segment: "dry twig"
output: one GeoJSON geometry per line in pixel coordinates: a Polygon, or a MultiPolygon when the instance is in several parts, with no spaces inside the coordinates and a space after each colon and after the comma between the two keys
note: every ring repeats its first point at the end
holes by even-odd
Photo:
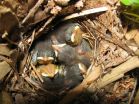
{"type": "Polygon", "coordinates": [[[34,7],[30,10],[27,16],[23,19],[22,24],[26,23],[26,22],[29,18],[33,17],[35,13],[38,9],[40,5],[45,1],[43,0],[38,0],[38,1],[34,7]]]}
{"type": "Polygon", "coordinates": [[[22,77],[30,84],[35,86],[36,88],[41,89],[41,86],[37,83],[31,80],[27,75],[23,74],[22,73],[22,77]]]}
{"type": "Polygon", "coordinates": [[[46,28],[55,18],[55,16],[53,16],[49,18],[41,28],[37,31],[35,35],[35,39],[39,37],[40,35],[46,28]]]}
{"type": "Polygon", "coordinates": [[[99,88],[101,88],[109,84],[110,83],[111,83],[123,77],[125,73],[126,73],[138,67],[139,67],[139,58],[137,56],[133,56],[135,57],[132,57],[125,62],[115,68],[113,68],[111,72],[106,74],[104,77],[101,77],[103,78],[94,83],[92,83],[88,89],[90,92],[94,92],[95,90],[99,88]],[[96,87],[96,86],[93,85],[96,85],[97,83],[97,87],[96,89],[96,87]]]}
{"type": "Polygon", "coordinates": [[[70,15],[65,17],[62,21],[63,21],[75,18],[88,15],[91,14],[103,12],[108,10],[108,8],[106,7],[98,7],[100,8],[95,8],[82,11],[78,13],[74,13],[70,15]]]}
{"type": "Polygon", "coordinates": [[[73,100],[73,99],[86,89],[87,87],[88,89],[88,91],[93,92],[96,90],[96,89],[104,87],[105,86],[110,83],[119,79],[123,77],[126,72],[127,74],[127,72],[136,68],[139,67],[139,58],[137,56],[133,56],[135,57],[132,57],[128,60],[122,64],[115,68],[113,68],[111,73],[106,74],[103,78],[98,81],[94,83],[92,83],[94,81],[99,77],[101,68],[99,67],[101,66],[97,67],[92,67],[94,68],[91,73],[87,76],[81,84],[73,89],[67,93],[67,94],[59,104],[66,104],[73,100]],[[88,87],[91,83],[91,86],[88,88],[88,87]],[[96,87],[95,85],[97,84],[97,88],[96,87]]]}
{"type": "Polygon", "coordinates": [[[37,70],[33,64],[31,62],[31,66],[40,80],[42,82],[44,82],[41,76],[37,71],[37,70]]]}
{"type": "Polygon", "coordinates": [[[134,87],[129,99],[128,104],[131,104],[133,100],[136,89],[137,85],[137,78],[135,78],[135,80],[134,87]]]}

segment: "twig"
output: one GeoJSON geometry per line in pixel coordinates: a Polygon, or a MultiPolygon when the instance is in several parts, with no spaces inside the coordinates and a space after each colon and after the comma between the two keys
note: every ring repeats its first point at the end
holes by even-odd
{"type": "Polygon", "coordinates": [[[137,78],[135,78],[135,80],[134,87],[132,91],[129,99],[128,104],[134,104],[132,102],[134,97],[137,85],[137,78]]]}
{"type": "Polygon", "coordinates": [[[138,104],[139,100],[139,89],[137,89],[136,94],[134,98],[133,104],[138,104]]]}
{"type": "Polygon", "coordinates": [[[16,46],[18,46],[18,44],[10,39],[8,37],[8,32],[6,30],[2,35],[2,39],[5,39],[7,42],[16,46]]]}
{"type": "MultiPolygon", "coordinates": [[[[25,65],[26,67],[29,66],[30,61],[28,64],[27,61],[29,57],[31,61],[31,58],[29,56],[29,50],[32,45],[32,44],[34,40],[35,32],[35,28],[32,33],[31,37],[30,37],[26,40],[28,44],[29,45],[27,49],[24,53],[26,53],[22,62],[20,63],[22,63],[20,67],[20,71],[24,69],[25,65]]],[[[25,45],[23,41],[22,41],[19,46],[21,49],[22,50],[24,50],[24,48],[26,44],[25,45]]]]}
{"type": "Polygon", "coordinates": [[[75,18],[88,15],[91,14],[103,12],[108,10],[108,8],[106,7],[98,7],[100,8],[95,8],[82,11],[79,13],[75,13],[68,16],[67,16],[63,19],[61,20],[63,21],[75,18]]]}
{"type": "MultiPolygon", "coordinates": [[[[126,51],[131,55],[133,55],[131,56],[135,55],[135,52],[134,52],[125,44],[119,39],[116,37],[108,38],[104,36],[106,36],[105,33],[103,33],[97,29],[95,27],[94,29],[93,22],[89,19],[88,18],[87,22],[90,23],[91,28],[95,30],[96,31],[101,34],[100,37],[105,40],[109,42],[119,46],[121,48],[126,51]]],[[[107,30],[107,28],[102,22],[101,25],[103,25],[107,30]]],[[[111,32],[113,33],[112,30],[111,32]]],[[[115,36],[116,36],[116,35],[115,34],[115,36]]]]}
{"type": "Polygon", "coordinates": [[[132,57],[125,62],[115,68],[113,68],[111,72],[106,74],[103,78],[102,76],[102,79],[98,80],[96,83],[92,83],[88,89],[90,92],[94,92],[96,89],[101,88],[109,84],[110,83],[111,83],[123,77],[126,72],[127,74],[127,72],[136,68],[139,67],[139,58],[137,56],[133,56],[135,57],[132,57]],[[93,85],[96,85],[97,84],[97,88],[93,85]]]}
{"type": "Polygon", "coordinates": [[[40,85],[33,81],[27,76],[23,74],[22,73],[22,77],[30,84],[34,85],[36,88],[41,89],[40,85]]]}
{"type": "Polygon", "coordinates": [[[31,80],[26,74],[22,74],[22,77],[31,85],[35,86],[36,88],[41,90],[44,91],[44,92],[54,96],[57,96],[55,94],[48,91],[43,88],[37,83],[31,80]]]}
{"type": "Polygon", "coordinates": [[[8,58],[1,55],[0,54],[0,59],[5,61],[11,68],[12,70],[13,68],[13,70],[17,75],[19,78],[19,75],[14,65],[12,64],[14,64],[12,60],[8,58]]]}
{"type": "Polygon", "coordinates": [[[38,72],[37,71],[37,70],[33,64],[31,62],[31,66],[40,80],[42,82],[44,82],[42,78],[38,72]]]}
{"type": "Polygon", "coordinates": [[[6,85],[6,84],[9,80],[11,76],[12,76],[14,71],[12,70],[11,70],[6,78],[4,82],[4,85],[6,85]]]}
{"type": "Polygon", "coordinates": [[[92,71],[88,76],[80,85],[76,87],[72,90],[68,92],[68,93],[59,104],[66,104],[73,100],[73,99],[87,88],[88,88],[88,90],[88,91],[93,92],[99,88],[101,88],[112,82],[117,80],[123,77],[126,72],[127,74],[127,72],[136,68],[139,67],[139,58],[137,56],[133,56],[135,57],[132,57],[128,60],[122,64],[118,66],[117,67],[112,69],[112,72],[107,74],[101,79],[94,83],[91,83],[94,81],[99,77],[101,68],[99,67],[95,67],[92,71]],[[97,88],[93,85],[96,85],[97,83],[97,88]],[[91,85],[92,86],[88,87],[89,85],[90,83],[91,85]]]}
{"type": "Polygon", "coordinates": [[[44,1],[45,0],[38,0],[38,1],[34,7],[30,10],[27,16],[23,19],[22,24],[26,23],[26,22],[29,18],[34,16],[35,12],[37,11],[39,7],[44,1]]]}
{"type": "Polygon", "coordinates": [[[46,28],[50,23],[54,20],[55,16],[53,16],[49,18],[41,28],[37,31],[35,35],[35,39],[39,37],[39,36],[46,28]]]}

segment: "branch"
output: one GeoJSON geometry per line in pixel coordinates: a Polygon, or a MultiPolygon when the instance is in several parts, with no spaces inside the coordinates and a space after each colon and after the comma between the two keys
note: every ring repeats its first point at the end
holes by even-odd
{"type": "Polygon", "coordinates": [[[44,1],[45,0],[38,0],[38,1],[34,7],[30,10],[27,16],[23,19],[22,24],[26,23],[26,22],[29,18],[34,16],[35,12],[37,11],[39,7],[44,1]]]}
{"type": "Polygon", "coordinates": [[[62,21],[71,19],[79,17],[84,16],[91,14],[103,12],[108,10],[108,8],[106,7],[98,7],[100,8],[96,8],[85,10],[84,10],[78,13],[74,13],[70,15],[65,17],[62,21]]]}
{"type": "Polygon", "coordinates": [[[111,83],[123,77],[126,72],[127,74],[127,72],[132,70],[138,67],[139,67],[139,58],[137,56],[133,56],[135,57],[132,57],[125,62],[115,68],[113,68],[111,72],[107,74],[101,79],[96,82],[91,84],[89,88],[88,87],[89,92],[93,92],[97,90],[96,89],[101,88],[109,84],[110,83],[111,83]],[[97,84],[97,88],[96,87],[97,84]]]}

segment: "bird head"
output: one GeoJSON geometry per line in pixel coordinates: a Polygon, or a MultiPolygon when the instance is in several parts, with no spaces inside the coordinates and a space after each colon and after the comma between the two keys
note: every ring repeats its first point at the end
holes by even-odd
{"type": "Polygon", "coordinates": [[[48,50],[43,51],[39,52],[38,50],[36,51],[35,49],[33,53],[32,51],[32,64],[33,62],[35,66],[36,64],[45,65],[51,63],[55,61],[55,52],[48,50]]]}
{"type": "Polygon", "coordinates": [[[49,65],[42,65],[37,68],[38,71],[41,76],[44,77],[50,78],[54,78],[54,77],[58,72],[58,67],[56,65],[52,64],[47,64],[49,65]]]}
{"type": "Polygon", "coordinates": [[[56,50],[56,56],[59,62],[63,63],[67,65],[71,64],[76,61],[77,61],[78,54],[77,56],[76,52],[77,53],[75,48],[69,45],[65,44],[61,44],[57,45],[53,45],[51,46],[55,49],[53,50],[56,50]]]}
{"type": "Polygon", "coordinates": [[[69,28],[66,32],[65,36],[65,40],[67,43],[68,44],[74,46],[75,46],[80,44],[82,40],[82,36],[83,32],[82,31],[78,25],[70,27],[73,29],[71,29],[69,28]]]}
{"type": "Polygon", "coordinates": [[[42,65],[46,64],[51,63],[54,61],[54,57],[49,57],[45,56],[47,57],[37,57],[37,63],[40,64],[44,64],[42,65]]]}

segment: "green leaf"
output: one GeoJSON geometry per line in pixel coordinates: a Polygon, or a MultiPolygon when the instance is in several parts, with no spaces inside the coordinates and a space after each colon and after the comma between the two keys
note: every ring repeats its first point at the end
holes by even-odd
{"type": "Polygon", "coordinates": [[[125,5],[129,6],[134,2],[131,0],[121,0],[120,2],[125,5]]]}
{"type": "Polygon", "coordinates": [[[139,6],[139,0],[120,0],[121,3],[128,6],[139,6]]]}

